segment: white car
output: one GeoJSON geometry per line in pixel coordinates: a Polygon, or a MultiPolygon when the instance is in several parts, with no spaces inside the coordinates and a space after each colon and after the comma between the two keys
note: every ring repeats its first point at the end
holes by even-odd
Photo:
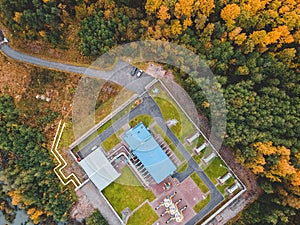
{"type": "Polygon", "coordinates": [[[138,78],[142,76],[141,75],[143,74],[143,71],[142,70],[138,70],[137,75],[138,78]]]}
{"type": "Polygon", "coordinates": [[[8,39],[4,38],[3,41],[0,42],[0,46],[1,45],[5,43],[8,43],[8,39]]]}

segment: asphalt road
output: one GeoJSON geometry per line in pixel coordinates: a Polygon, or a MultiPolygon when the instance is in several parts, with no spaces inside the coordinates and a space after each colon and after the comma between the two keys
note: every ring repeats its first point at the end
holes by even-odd
{"type": "Polygon", "coordinates": [[[143,92],[146,85],[154,79],[153,77],[144,73],[139,79],[135,76],[131,76],[130,73],[132,66],[124,61],[118,61],[115,66],[113,70],[108,71],[104,71],[99,69],[95,69],[93,64],[93,68],[89,68],[81,66],[76,66],[69,64],[65,64],[46,60],[35,57],[18,52],[10,48],[7,44],[0,45],[0,50],[7,56],[11,58],[22,62],[31,64],[39,66],[62,71],[67,72],[72,72],[84,75],[88,77],[96,78],[111,81],[120,85],[127,89],[139,94],[143,92]]]}

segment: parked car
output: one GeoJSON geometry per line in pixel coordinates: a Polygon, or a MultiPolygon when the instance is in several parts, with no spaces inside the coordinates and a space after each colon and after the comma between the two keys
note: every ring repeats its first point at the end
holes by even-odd
{"type": "Polygon", "coordinates": [[[0,41],[0,45],[5,44],[3,43],[8,43],[8,39],[6,38],[4,38],[3,41],[0,41]]]}
{"type": "Polygon", "coordinates": [[[138,70],[137,75],[138,79],[143,73],[143,71],[142,70],[138,70]]]}
{"type": "Polygon", "coordinates": [[[134,76],[137,70],[136,66],[135,68],[134,66],[133,69],[131,71],[131,75],[134,76]]]}

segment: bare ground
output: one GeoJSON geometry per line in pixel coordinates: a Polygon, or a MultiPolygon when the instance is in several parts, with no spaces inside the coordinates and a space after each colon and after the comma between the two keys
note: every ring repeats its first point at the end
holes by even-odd
{"type": "Polygon", "coordinates": [[[93,213],[94,209],[94,207],[86,195],[82,190],[78,190],[76,193],[77,199],[76,203],[72,208],[70,212],[70,218],[75,220],[80,221],[85,218],[89,216],[93,213]]]}
{"type": "Polygon", "coordinates": [[[0,93],[1,95],[6,94],[13,96],[15,99],[15,101],[19,101],[22,95],[26,90],[28,87],[30,79],[30,74],[33,69],[33,67],[26,65],[17,63],[7,58],[1,54],[0,55],[0,93]]]}
{"type": "Polygon", "coordinates": [[[71,153],[69,153],[68,149],[64,147],[61,151],[62,155],[68,164],[68,166],[63,170],[63,174],[64,172],[65,176],[67,176],[72,173],[74,173],[80,181],[81,182],[83,182],[88,178],[86,174],[76,161],[72,158],[71,153]]]}

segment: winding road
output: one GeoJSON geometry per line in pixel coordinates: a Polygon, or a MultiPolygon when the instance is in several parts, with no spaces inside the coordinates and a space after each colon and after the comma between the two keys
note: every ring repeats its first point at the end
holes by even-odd
{"type": "MultiPolygon", "coordinates": [[[[184,173],[179,173],[172,175],[180,181],[184,180],[188,176],[195,171],[207,186],[209,189],[211,198],[209,204],[204,208],[194,217],[189,221],[186,224],[190,225],[195,224],[208,213],[223,201],[224,197],[222,195],[185,148],[170,129],[166,126],[159,108],[152,98],[145,93],[143,96],[143,102],[129,113],[113,123],[114,124],[98,136],[83,148],[79,153],[82,158],[86,157],[91,151],[92,147],[100,143],[118,130],[131,119],[140,114],[147,114],[153,117],[157,123],[165,132],[184,157],[188,162],[188,168],[184,173]]],[[[138,94],[145,92],[145,86],[151,82],[154,78],[146,74],[143,74],[142,79],[138,79],[134,76],[129,75],[132,66],[122,61],[117,62],[113,70],[109,71],[110,72],[80,66],[76,66],[69,64],[65,64],[46,60],[20,53],[12,49],[5,43],[0,46],[2,53],[9,57],[18,61],[42,67],[68,72],[78,73],[86,76],[109,80],[118,84],[138,94]]]]}
{"type": "Polygon", "coordinates": [[[66,72],[70,72],[80,74],[89,77],[111,81],[120,85],[131,91],[136,92],[134,93],[140,94],[144,91],[144,87],[154,79],[154,78],[144,73],[140,80],[135,77],[137,76],[126,76],[126,79],[124,79],[124,72],[129,74],[132,67],[131,65],[123,61],[119,60],[115,65],[113,69],[109,71],[105,71],[100,69],[96,69],[93,67],[97,66],[97,63],[92,64],[93,68],[89,67],[77,66],[69,64],[65,64],[46,60],[35,57],[25,54],[16,51],[11,48],[5,43],[5,44],[0,45],[0,50],[7,56],[15,60],[30,64],[37,66],[61,71],[66,72]]]}

